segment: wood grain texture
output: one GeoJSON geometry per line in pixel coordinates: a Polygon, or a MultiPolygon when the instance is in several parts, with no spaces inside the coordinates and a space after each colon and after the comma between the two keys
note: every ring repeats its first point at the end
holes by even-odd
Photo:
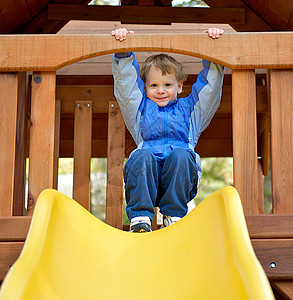
{"type": "Polygon", "coordinates": [[[276,300],[280,299],[281,300],[285,299],[285,300],[289,299],[293,299],[293,280],[287,281],[289,280],[282,280],[284,281],[279,280],[275,280],[271,282],[272,285],[281,295],[285,297],[286,298],[276,298],[276,300]]]}
{"type": "Polygon", "coordinates": [[[266,273],[269,278],[274,280],[279,279],[293,279],[293,253],[292,249],[293,245],[293,239],[263,239],[259,240],[252,240],[252,244],[257,257],[262,265],[266,273]],[[275,266],[272,265],[273,262],[275,266]]]}
{"type": "Polygon", "coordinates": [[[117,42],[110,34],[104,35],[20,35],[16,36],[2,35],[0,38],[0,72],[9,71],[23,71],[27,70],[42,71],[54,71],[67,65],[89,58],[105,54],[127,51],[161,51],[177,53],[204,58],[216,62],[233,69],[240,69],[259,68],[257,69],[293,68],[293,34],[290,32],[281,32],[275,33],[271,32],[269,33],[249,33],[227,34],[216,40],[211,39],[202,34],[144,34],[129,36],[125,42],[117,42]]]}
{"type": "Polygon", "coordinates": [[[53,187],[54,159],[55,117],[55,72],[39,72],[41,73],[33,73],[31,103],[30,137],[29,156],[29,186],[28,215],[32,214],[38,196],[42,190],[53,187]]]}
{"type": "Polygon", "coordinates": [[[245,8],[214,8],[216,9],[192,7],[155,6],[151,4],[144,4],[144,3],[137,6],[133,5],[126,6],[126,5],[119,6],[99,5],[92,6],[75,4],[48,4],[48,20],[83,20],[106,21],[118,21],[130,24],[134,23],[143,24],[160,24],[183,23],[207,23],[230,24],[245,24],[245,8]]]}
{"type": "Polygon", "coordinates": [[[270,73],[271,108],[271,143],[272,183],[273,211],[278,214],[281,213],[293,213],[293,130],[293,124],[292,120],[293,112],[293,71],[289,70],[282,70],[278,71],[272,70],[270,73]]]}
{"type": "Polygon", "coordinates": [[[272,214],[261,214],[257,215],[246,215],[246,221],[249,232],[251,238],[256,239],[268,239],[273,238],[284,239],[288,238],[289,239],[293,239],[293,215],[289,214],[285,215],[285,214],[276,215],[272,214]]]}
{"type": "Polygon", "coordinates": [[[1,242],[6,241],[25,241],[29,228],[31,220],[31,217],[27,216],[15,216],[11,217],[0,217],[0,240],[1,242]]]}
{"type": "Polygon", "coordinates": [[[123,119],[120,110],[116,101],[109,102],[108,129],[107,162],[107,177],[106,200],[106,223],[111,225],[122,230],[123,226],[123,174],[124,157],[125,147],[125,127],[123,119]]]}
{"type": "Polygon", "coordinates": [[[237,189],[240,195],[243,205],[244,212],[247,214],[259,213],[258,196],[258,173],[257,150],[256,108],[256,97],[255,74],[254,70],[233,70],[232,77],[232,112],[233,134],[233,167],[234,185],[237,189]]]}
{"type": "Polygon", "coordinates": [[[74,139],[74,165],[73,188],[73,198],[89,211],[90,208],[90,173],[91,159],[92,137],[92,103],[88,101],[77,101],[75,107],[74,139]]]}
{"type": "Polygon", "coordinates": [[[0,98],[1,107],[0,114],[0,126],[1,130],[0,139],[0,207],[0,216],[11,216],[13,209],[13,199],[14,179],[15,157],[15,148],[16,128],[17,106],[18,83],[17,74],[0,74],[0,91],[1,89],[0,98]]]}

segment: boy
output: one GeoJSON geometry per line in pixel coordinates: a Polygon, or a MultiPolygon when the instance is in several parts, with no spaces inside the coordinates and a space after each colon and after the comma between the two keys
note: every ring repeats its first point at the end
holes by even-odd
{"type": "MultiPolygon", "coordinates": [[[[123,170],[127,205],[126,210],[130,223],[130,232],[151,232],[151,221],[154,215],[154,207],[158,206],[163,216],[163,227],[170,225],[185,216],[187,212],[187,203],[195,197],[200,178],[202,173],[200,159],[194,150],[201,132],[208,126],[220,103],[223,77],[223,66],[203,60],[203,69],[200,73],[197,80],[193,85],[191,94],[185,98],[177,98],[177,94],[182,93],[183,83],[186,78],[181,66],[174,58],[165,54],[153,55],[146,60],[140,72],[133,52],[116,53],[112,59],[112,68],[114,79],[114,93],[119,105],[126,125],[137,145],[137,149],[132,152],[123,170]]],[[[134,33],[124,28],[112,31],[112,35],[120,42],[124,41],[129,33],[134,33]]],[[[224,31],[216,28],[211,28],[205,31],[212,38],[218,38],[224,31]]]]}

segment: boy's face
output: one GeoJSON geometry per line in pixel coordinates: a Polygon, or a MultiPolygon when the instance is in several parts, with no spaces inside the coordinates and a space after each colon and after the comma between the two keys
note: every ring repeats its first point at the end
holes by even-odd
{"type": "Polygon", "coordinates": [[[171,101],[176,100],[177,94],[182,92],[183,83],[182,81],[178,82],[176,78],[175,74],[168,74],[163,75],[161,69],[157,68],[159,67],[152,66],[149,71],[146,77],[145,90],[146,88],[146,94],[149,99],[158,104],[159,107],[164,107],[171,101]]]}

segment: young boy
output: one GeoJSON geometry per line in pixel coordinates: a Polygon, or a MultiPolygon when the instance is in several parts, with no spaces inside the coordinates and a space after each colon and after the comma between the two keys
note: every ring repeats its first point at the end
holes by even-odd
{"type": "MultiPolygon", "coordinates": [[[[182,91],[183,83],[186,78],[181,66],[174,58],[165,54],[153,55],[146,60],[140,72],[133,52],[116,53],[112,59],[112,68],[114,79],[114,93],[119,105],[126,125],[137,145],[137,149],[132,152],[123,170],[125,185],[127,207],[126,208],[127,215],[130,220],[130,232],[151,232],[151,221],[154,215],[154,207],[158,206],[163,216],[163,226],[167,226],[181,219],[187,212],[187,203],[195,197],[202,172],[199,155],[194,150],[201,132],[208,126],[220,103],[223,77],[223,67],[217,64],[203,60],[203,69],[198,76],[197,81],[193,85],[191,94],[185,98],[176,98],[182,91]]],[[[124,41],[129,33],[134,33],[123,28],[112,31],[112,35],[120,42],[124,41]]],[[[224,31],[216,28],[211,28],[204,32],[212,38],[218,38],[224,31]]]]}

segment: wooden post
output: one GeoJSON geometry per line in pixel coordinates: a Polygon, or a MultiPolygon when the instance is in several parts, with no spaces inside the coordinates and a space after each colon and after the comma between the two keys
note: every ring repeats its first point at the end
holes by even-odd
{"type": "Polygon", "coordinates": [[[88,101],[77,101],[75,104],[75,112],[74,135],[74,164],[73,187],[73,198],[77,201],[84,207],[88,210],[90,209],[90,172],[91,156],[92,134],[92,102],[88,101]]]}
{"type": "Polygon", "coordinates": [[[30,139],[29,156],[29,186],[28,215],[32,215],[37,198],[40,192],[44,189],[53,187],[54,148],[55,126],[55,96],[56,76],[55,72],[39,72],[37,73],[33,73],[31,103],[30,139]]]}
{"type": "Polygon", "coordinates": [[[28,117],[27,112],[28,107],[27,102],[27,76],[26,72],[21,72],[23,73],[18,73],[18,106],[17,111],[16,132],[15,171],[14,183],[13,202],[13,216],[23,216],[25,209],[25,192],[26,170],[26,160],[27,138],[27,121],[28,117]]]}
{"type": "Polygon", "coordinates": [[[106,223],[119,229],[123,229],[123,177],[122,172],[124,163],[125,143],[125,127],[122,116],[116,101],[109,101],[108,125],[108,129],[107,174],[106,207],[106,223]]]}
{"type": "Polygon", "coordinates": [[[243,204],[244,212],[247,214],[255,214],[259,213],[258,196],[258,173],[257,150],[257,139],[256,116],[256,95],[255,70],[232,70],[232,112],[233,134],[233,157],[234,179],[234,185],[237,189],[240,195],[243,204]]]}
{"type": "Polygon", "coordinates": [[[1,105],[0,114],[0,126],[1,130],[0,139],[0,216],[12,216],[13,202],[14,176],[15,158],[15,149],[16,127],[17,105],[18,79],[17,74],[2,74],[0,76],[0,101],[1,105]]]}
{"type": "Polygon", "coordinates": [[[293,130],[293,124],[292,120],[293,112],[293,70],[271,70],[270,74],[271,118],[271,146],[272,180],[273,208],[273,212],[280,214],[284,213],[288,214],[293,213],[293,130]]]}

